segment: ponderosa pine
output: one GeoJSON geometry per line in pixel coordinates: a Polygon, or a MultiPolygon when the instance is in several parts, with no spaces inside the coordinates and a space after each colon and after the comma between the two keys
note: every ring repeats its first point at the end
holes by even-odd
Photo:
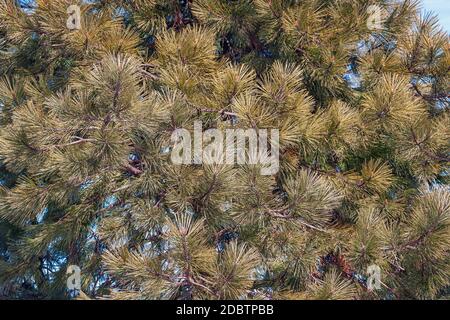
{"type": "Polygon", "coordinates": [[[4,298],[71,298],[156,299],[424,299],[448,298],[450,281],[450,194],[448,184],[450,127],[449,114],[450,55],[448,34],[439,27],[436,17],[422,12],[419,1],[351,0],[129,0],[41,0],[31,1],[0,0],[0,295],[4,298]],[[261,175],[258,165],[174,165],[170,160],[171,134],[178,128],[192,129],[195,120],[207,128],[279,128],[280,171],[272,176],[261,175]],[[71,265],[80,266],[81,291],[68,291],[66,269],[71,265]],[[81,28],[68,28],[68,6],[79,5],[81,28]],[[381,26],[373,29],[368,21],[374,5],[384,13],[381,26]],[[370,290],[370,270],[374,266],[380,269],[381,287],[370,290]]]}

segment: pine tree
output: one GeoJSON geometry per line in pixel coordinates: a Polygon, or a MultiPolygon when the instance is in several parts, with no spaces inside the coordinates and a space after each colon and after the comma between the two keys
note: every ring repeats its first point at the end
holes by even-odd
{"type": "Polygon", "coordinates": [[[191,0],[42,0],[30,1],[0,0],[0,297],[13,298],[216,299],[448,299],[450,284],[450,194],[448,186],[449,144],[450,55],[448,34],[442,31],[435,16],[423,12],[419,1],[349,0],[191,0]],[[194,122],[201,120],[204,128],[279,128],[280,171],[272,176],[260,175],[260,165],[241,164],[231,165],[175,165],[170,161],[171,135],[178,127],[193,130],[194,122]],[[68,290],[66,269],[73,264],[81,269],[81,290],[68,290]],[[75,4],[80,8],[80,28],[68,28],[68,7],[75,4]],[[383,22],[375,28],[370,25],[371,8],[381,8],[383,22]],[[371,266],[380,268],[381,288],[371,288],[371,266]]]}

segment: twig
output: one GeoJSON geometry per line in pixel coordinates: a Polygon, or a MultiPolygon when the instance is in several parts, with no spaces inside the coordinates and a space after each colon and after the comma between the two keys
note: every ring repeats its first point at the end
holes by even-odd
{"type": "Polygon", "coordinates": [[[277,218],[286,219],[290,219],[294,220],[299,223],[307,227],[321,232],[328,233],[330,233],[328,231],[319,227],[317,227],[305,221],[300,217],[296,217],[291,214],[286,214],[288,215],[277,213],[277,211],[276,210],[272,210],[270,209],[266,212],[271,216],[277,218]]]}
{"type": "Polygon", "coordinates": [[[139,175],[143,173],[143,171],[129,164],[124,164],[124,168],[125,168],[129,171],[134,175],[139,175]]]}

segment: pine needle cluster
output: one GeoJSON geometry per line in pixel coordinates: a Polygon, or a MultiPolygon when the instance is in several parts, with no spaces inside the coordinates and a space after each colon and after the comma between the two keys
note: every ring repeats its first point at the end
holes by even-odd
{"type": "Polygon", "coordinates": [[[450,284],[450,194],[448,184],[450,129],[450,51],[448,34],[441,29],[435,16],[423,12],[419,1],[347,0],[193,0],[38,0],[32,1],[0,0],[0,297],[36,299],[55,298],[174,299],[448,299],[450,284]],[[174,165],[170,160],[171,135],[178,127],[193,130],[195,121],[202,121],[204,129],[279,129],[280,170],[272,176],[261,175],[257,164],[174,165]],[[81,288],[75,292],[68,290],[66,269],[73,264],[81,269],[81,288]],[[80,7],[81,29],[67,28],[68,6],[80,7]],[[383,14],[381,28],[370,28],[370,6],[377,5],[383,14]],[[371,288],[371,266],[380,268],[380,287],[371,288]]]}

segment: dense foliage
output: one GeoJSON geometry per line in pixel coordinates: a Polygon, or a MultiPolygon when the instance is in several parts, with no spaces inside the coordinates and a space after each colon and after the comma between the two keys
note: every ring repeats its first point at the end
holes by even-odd
{"type": "Polygon", "coordinates": [[[434,299],[448,297],[450,281],[450,197],[448,177],[450,129],[449,106],[450,55],[448,34],[442,31],[435,16],[423,12],[418,1],[362,0],[90,0],[44,0],[28,1],[0,0],[0,296],[8,298],[36,298],[193,299],[434,299]],[[178,127],[192,130],[195,120],[202,120],[204,128],[275,128],[280,130],[280,171],[274,176],[261,176],[258,165],[175,165],[170,161],[171,135],[178,127]],[[81,270],[81,291],[67,290],[67,266],[76,264],[81,270]],[[81,29],[67,28],[67,8],[74,3],[81,8],[81,29]],[[368,290],[368,266],[380,266],[382,288],[368,290]],[[384,12],[381,28],[371,29],[369,5],[378,5],[384,12]]]}

